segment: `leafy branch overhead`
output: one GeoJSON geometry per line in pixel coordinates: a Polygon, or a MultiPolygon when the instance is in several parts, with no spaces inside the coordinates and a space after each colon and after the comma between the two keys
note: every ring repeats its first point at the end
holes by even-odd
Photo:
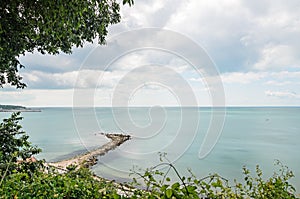
{"type": "MultiPolygon", "coordinates": [[[[108,26],[120,22],[120,4],[115,0],[89,0],[57,1],[47,0],[42,1],[34,0],[29,0],[21,1],[13,0],[11,1],[2,1],[0,7],[0,85],[2,88],[4,84],[9,84],[18,88],[23,88],[27,86],[22,82],[22,78],[18,73],[19,69],[25,67],[19,62],[18,57],[26,52],[33,52],[35,49],[41,53],[58,54],[59,52],[70,53],[73,46],[82,47],[85,42],[92,42],[94,38],[98,38],[99,44],[104,44],[107,33],[108,26]]],[[[123,4],[127,4],[131,6],[134,0],[123,0],[123,4]]]]}

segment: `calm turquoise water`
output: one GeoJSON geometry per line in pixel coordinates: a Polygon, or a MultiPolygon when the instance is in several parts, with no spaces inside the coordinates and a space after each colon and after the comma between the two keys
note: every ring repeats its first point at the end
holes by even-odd
{"type": "MultiPolygon", "coordinates": [[[[299,193],[300,187],[300,108],[293,107],[259,108],[235,108],[231,107],[226,110],[225,122],[219,139],[211,152],[203,160],[198,157],[200,146],[210,126],[212,113],[210,108],[166,108],[162,109],[132,108],[128,110],[130,118],[127,114],[127,108],[98,108],[94,109],[84,108],[73,109],[69,108],[42,108],[42,112],[22,113],[24,117],[22,123],[23,127],[30,136],[32,142],[44,150],[38,157],[51,161],[65,158],[81,151],[102,145],[109,140],[97,133],[102,132],[120,132],[132,135],[133,139],[125,143],[117,149],[100,158],[98,164],[93,169],[97,174],[110,178],[116,178],[120,180],[128,178],[129,171],[134,165],[144,168],[158,164],[159,160],[158,152],[166,152],[168,157],[176,166],[182,174],[187,174],[187,168],[191,168],[196,175],[200,177],[216,172],[227,178],[242,178],[241,170],[244,165],[253,170],[256,164],[260,165],[267,177],[271,175],[275,167],[273,166],[274,160],[278,159],[294,171],[296,178],[292,181],[299,193]]],[[[7,117],[10,113],[0,113],[1,118],[7,117]]]]}

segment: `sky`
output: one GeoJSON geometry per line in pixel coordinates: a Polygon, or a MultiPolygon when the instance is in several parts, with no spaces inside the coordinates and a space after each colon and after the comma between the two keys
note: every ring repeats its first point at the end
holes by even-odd
{"type": "Polygon", "coordinates": [[[27,67],[20,72],[28,86],[23,90],[8,88],[0,89],[0,104],[10,104],[41,107],[46,106],[54,107],[59,106],[112,106],[116,105],[143,106],[176,106],[180,105],[203,106],[212,106],[217,93],[225,94],[220,103],[229,106],[300,106],[300,0],[271,0],[230,0],[226,1],[216,0],[164,0],[136,0],[134,6],[121,6],[121,23],[110,26],[106,46],[99,47],[96,41],[92,43],[86,43],[83,48],[74,48],[72,55],[62,54],[54,56],[28,53],[20,58],[21,63],[27,67]],[[150,29],[143,32],[138,30],[146,28],[155,28],[166,35],[154,37],[150,29]],[[211,60],[210,64],[194,65],[196,59],[202,61],[207,58],[211,60]],[[215,78],[220,78],[221,84],[216,91],[213,84],[215,78]],[[218,73],[212,77],[205,73],[212,68],[218,73]],[[153,40],[159,41],[153,47],[149,48],[153,44],[153,40]]]}

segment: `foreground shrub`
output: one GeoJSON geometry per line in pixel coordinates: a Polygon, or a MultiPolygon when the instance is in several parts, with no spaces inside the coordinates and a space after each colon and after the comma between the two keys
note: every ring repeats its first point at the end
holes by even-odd
{"type": "Polygon", "coordinates": [[[22,120],[20,113],[13,113],[10,118],[4,120],[0,124],[0,175],[9,175],[14,172],[21,172],[25,171],[29,173],[33,173],[37,169],[39,169],[42,165],[42,161],[31,161],[32,156],[37,154],[42,151],[38,147],[33,145],[29,140],[29,136],[22,130],[22,126],[18,123],[22,120]]]}
{"type": "Polygon", "coordinates": [[[91,172],[85,168],[79,168],[81,169],[69,171],[64,174],[60,174],[53,172],[47,173],[37,172],[32,176],[30,176],[26,173],[19,173],[13,174],[7,177],[2,183],[0,190],[0,198],[121,198],[117,193],[115,188],[112,183],[103,180],[99,180],[95,179],[91,172]]]}
{"type": "Polygon", "coordinates": [[[142,174],[141,170],[137,171],[133,170],[133,174],[137,176],[137,178],[133,178],[133,185],[144,187],[144,191],[140,190],[136,190],[135,193],[134,198],[181,198],[185,199],[212,198],[226,198],[239,199],[248,198],[259,199],[282,198],[288,199],[293,198],[297,198],[295,188],[290,184],[289,180],[294,176],[293,172],[288,169],[288,167],[284,166],[278,161],[274,162],[279,168],[271,177],[264,181],[262,170],[257,166],[255,176],[251,176],[249,170],[245,167],[243,168],[244,182],[239,182],[235,181],[230,183],[227,179],[223,178],[217,174],[212,175],[199,179],[190,171],[190,177],[182,177],[174,166],[174,165],[169,162],[164,162],[156,166],[145,170],[142,174]],[[173,169],[179,180],[171,181],[167,174],[173,169]],[[166,173],[161,172],[159,168],[166,166],[168,168],[166,173]]]}
{"type": "Polygon", "coordinates": [[[49,170],[49,173],[41,172],[36,172],[31,177],[28,173],[22,172],[16,173],[5,177],[0,186],[0,198],[112,198],[116,199],[123,198],[160,198],[165,199],[169,198],[188,199],[208,198],[225,199],[229,198],[236,199],[251,198],[255,199],[284,198],[296,198],[295,189],[288,181],[293,175],[291,171],[287,168],[278,163],[280,167],[279,173],[274,173],[274,175],[266,180],[262,180],[262,172],[257,165],[255,176],[251,176],[248,169],[243,168],[245,182],[241,183],[235,181],[234,185],[230,186],[228,181],[216,174],[199,179],[191,173],[190,177],[181,177],[175,167],[169,163],[164,163],[147,170],[143,173],[137,172],[133,172],[137,177],[133,179],[133,183],[127,185],[127,190],[123,189],[114,183],[102,179],[96,178],[87,168],[71,169],[65,173],[59,173],[49,170]],[[178,174],[179,181],[173,181],[167,176],[172,169],[178,174]],[[168,165],[169,171],[164,173],[159,170],[159,167],[168,165]],[[139,189],[135,188],[128,189],[129,186],[134,187],[131,185],[143,187],[139,189]]]}

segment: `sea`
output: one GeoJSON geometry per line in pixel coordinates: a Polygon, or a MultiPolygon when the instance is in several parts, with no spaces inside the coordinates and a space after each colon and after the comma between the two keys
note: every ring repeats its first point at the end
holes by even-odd
{"type": "MultiPolygon", "coordinates": [[[[98,163],[92,169],[97,175],[122,182],[131,180],[134,172],[141,172],[145,169],[159,165],[158,169],[167,170],[166,165],[161,162],[172,163],[182,176],[187,176],[191,173],[200,178],[216,173],[233,182],[233,178],[241,182],[243,178],[242,169],[245,165],[254,175],[256,164],[263,170],[264,178],[272,177],[274,171],[278,171],[279,167],[274,164],[278,160],[293,171],[295,176],[291,182],[300,193],[300,107],[227,107],[223,108],[199,107],[100,107],[86,108],[38,107],[42,112],[23,112],[21,124],[26,132],[30,137],[30,141],[42,149],[37,158],[51,162],[66,159],[101,146],[110,141],[100,133],[119,133],[131,135],[131,139],[117,148],[98,158],[98,163]]],[[[169,174],[173,180],[177,180],[176,173],[171,170],[169,174]]],[[[2,113],[0,115],[1,120],[12,113],[2,113]]]]}

